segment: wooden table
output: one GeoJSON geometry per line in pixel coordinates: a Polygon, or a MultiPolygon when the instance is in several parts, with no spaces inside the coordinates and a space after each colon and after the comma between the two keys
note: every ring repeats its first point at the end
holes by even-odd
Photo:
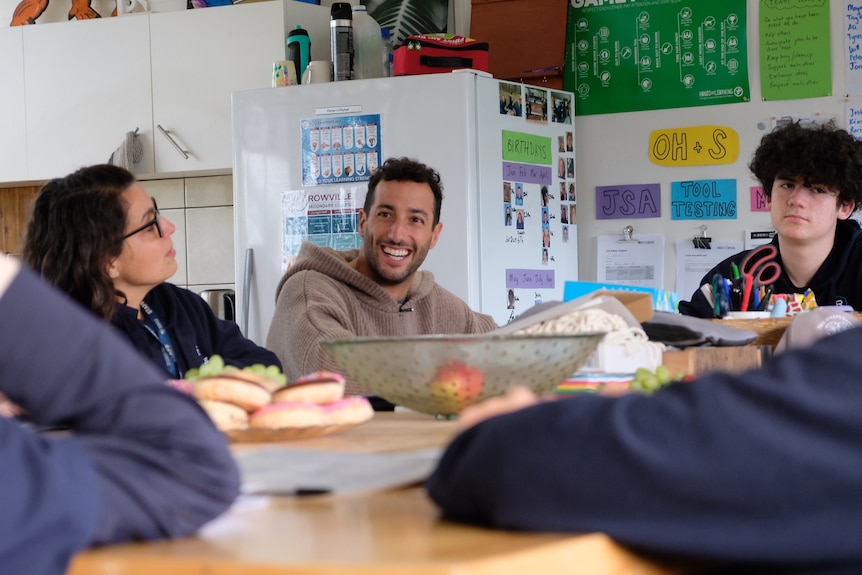
{"type": "MultiPolygon", "coordinates": [[[[414,575],[596,574],[663,575],[683,572],[637,557],[601,534],[586,535],[517,533],[483,529],[439,520],[438,512],[419,486],[385,492],[355,496],[287,497],[259,498],[235,505],[229,512],[204,527],[198,537],[181,540],[121,545],[86,551],[75,558],[67,575],[232,575],[250,573],[257,575],[383,575],[399,573],[414,575]]],[[[454,434],[454,423],[412,413],[382,413],[367,423],[339,434],[290,443],[295,447],[367,453],[407,451],[443,446],[454,434]]],[[[248,445],[236,445],[236,449],[254,449],[248,445]]]]}

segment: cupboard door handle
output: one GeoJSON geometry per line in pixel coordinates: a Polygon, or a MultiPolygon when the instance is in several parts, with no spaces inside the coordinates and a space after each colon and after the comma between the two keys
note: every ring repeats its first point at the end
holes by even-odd
{"type": "Polygon", "coordinates": [[[187,150],[183,150],[179,144],[172,138],[169,131],[164,129],[160,124],[156,124],[158,129],[169,141],[173,146],[185,159],[189,159],[189,153],[187,150]]]}

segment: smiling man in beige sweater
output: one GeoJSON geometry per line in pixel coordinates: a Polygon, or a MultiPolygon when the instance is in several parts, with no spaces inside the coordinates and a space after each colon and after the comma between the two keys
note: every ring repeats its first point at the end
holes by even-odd
{"type": "MultiPolygon", "coordinates": [[[[281,360],[284,371],[290,379],[321,369],[339,371],[337,366],[320,345],[320,341],[358,336],[405,336],[410,335],[484,333],[497,327],[492,317],[475,312],[455,295],[438,285],[430,272],[418,270],[430,250],[435,246],[443,225],[439,220],[442,201],[442,187],[438,172],[408,157],[385,161],[371,177],[364,207],[360,212],[359,223],[363,244],[359,250],[338,251],[305,243],[293,265],[282,278],[276,291],[277,305],[266,344],[281,360]]],[[[348,380],[347,394],[360,394],[366,392],[355,382],[348,380]]]]}

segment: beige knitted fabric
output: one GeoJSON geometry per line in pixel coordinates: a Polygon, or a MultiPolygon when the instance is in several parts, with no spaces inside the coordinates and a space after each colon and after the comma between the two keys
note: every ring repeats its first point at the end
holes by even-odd
{"type": "MultiPolygon", "coordinates": [[[[345,339],[355,336],[402,336],[406,335],[484,333],[497,327],[492,317],[472,311],[463,301],[437,284],[429,271],[417,272],[405,303],[400,304],[375,282],[351,268],[348,263],[357,257],[358,250],[337,251],[305,242],[295,263],[281,280],[276,292],[276,309],[265,346],[278,355],[289,380],[320,369],[341,371],[318,342],[327,339],[345,339]]],[[[356,382],[348,380],[347,394],[366,393],[356,382]]]]}

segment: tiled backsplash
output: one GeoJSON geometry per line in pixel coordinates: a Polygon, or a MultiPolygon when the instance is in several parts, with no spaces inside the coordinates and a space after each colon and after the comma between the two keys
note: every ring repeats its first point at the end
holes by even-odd
{"type": "Polygon", "coordinates": [[[177,256],[178,268],[176,274],[167,281],[199,293],[204,290],[234,288],[234,251],[232,175],[141,181],[148,194],[155,198],[163,216],[175,224],[176,230],[172,237],[177,256]]]}

